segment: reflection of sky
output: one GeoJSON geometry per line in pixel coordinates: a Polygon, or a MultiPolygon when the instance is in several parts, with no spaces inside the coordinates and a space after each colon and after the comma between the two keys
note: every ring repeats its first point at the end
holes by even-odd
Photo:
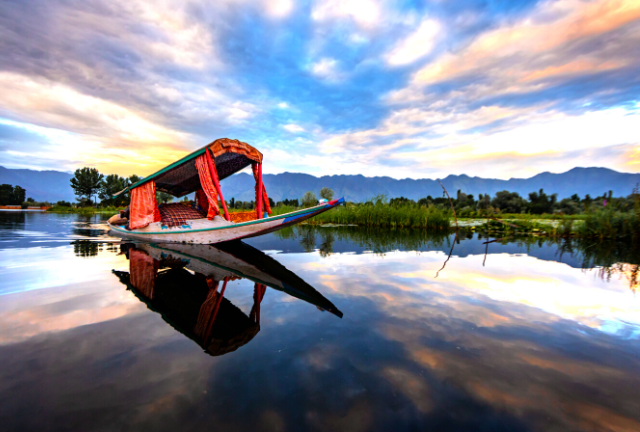
{"type": "MultiPolygon", "coordinates": [[[[276,290],[268,289],[261,307],[261,329],[254,339],[231,354],[212,358],[129,292],[110,271],[128,267],[126,258],[104,248],[94,256],[80,257],[71,245],[3,249],[0,270],[3,291],[11,282],[19,290],[0,296],[0,415],[7,430],[95,430],[108,423],[112,429],[197,430],[214,427],[218,430],[489,430],[496,431],[601,430],[634,431],[640,428],[638,397],[640,360],[637,340],[627,339],[638,326],[638,301],[624,279],[605,281],[565,264],[500,253],[498,244],[482,266],[483,255],[454,256],[434,279],[446,256],[441,252],[396,252],[377,254],[276,253],[271,255],[319,291],[345,313],[341,319],[276,290]]],[[[247,315],[252,305],[253,284],[244,280],[230,282],[226,296],[247,315]]]]}

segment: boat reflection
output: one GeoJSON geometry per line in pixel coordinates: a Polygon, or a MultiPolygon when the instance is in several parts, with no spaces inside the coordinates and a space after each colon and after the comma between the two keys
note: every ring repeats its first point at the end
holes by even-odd
{"type": "Polygon", "coordinates": [[[270,256],[242,242],[232,242],[215,246],[178,244],[137,244],[129,243],[121,245],[121,252],[129,258],[130,272],[113,270],[114,274],[142,301],[152,310],[161,314],[165,321],[200,345],[209,355],[218,356],[234,351],[251,341],[260,330],[260,306],[268,287],[279,290],[316,306],[319,310],[328,311],[339,317],[344,316],[332,303],[307,283],[270,256]],[[224,297],[228,282],[239,279],[248,279],[254,282],[253,305],[248,316],[224,297]]]}

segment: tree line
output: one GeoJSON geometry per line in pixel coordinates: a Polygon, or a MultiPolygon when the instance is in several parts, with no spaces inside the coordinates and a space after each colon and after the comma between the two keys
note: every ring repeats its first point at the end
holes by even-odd
{"type": "Polygon", "coordinates": [[[447,209],[452,203],[459,217],[472,217],[480,213],[537,214],[546,214],[559,213],[571,215],[579,214],[606,207],[613,208],[619,211],[632,211],[636,202],[639,189],[637,185],[629,196],[623,197],[613,197],[612,190],[594,197],[588,194],[583,197],[575,194],[568,198],[558,200],[557,194],[546,194],[543,189],[528,194],[528,199],[521,196],[518,192],[503,191],[497,192],[493,198],[488,194],[479,194],[477,200],[473,194],[467,194],[459,190],[451,202],[445,197],[434,198],[430,195],[417,201],[402,197],[390,199],[389,204],[396,207],[406,205],[428,206],[433,205],[447,209]]]}
{"type": "Polygon", "coordinates": [[[0,205],[21,205],[25,202],[26,194],[26,190],[20,186],[17,185],[15,186],[7,184],[2,184],[0,187],[0,205]]]}

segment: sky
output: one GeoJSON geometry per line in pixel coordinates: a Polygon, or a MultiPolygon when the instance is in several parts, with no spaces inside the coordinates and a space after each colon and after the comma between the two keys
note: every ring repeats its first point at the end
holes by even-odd
{"type": "Polygon", "coordinates": [[[295,2],[288,0],[145,1],[137,0],[0,0],[0,165],[8,168],[71,171],[86,165],[107,173],[147,175],[219,137],[235,138],[253,145],[264,154],[264,173],[301,172],[316,175],[353,174],[399,178],[441,178],[453,173],[496,178],[529,177],[541,172],[563,172],[578,166],[602,166],[625,172],[640,172],[640,0],[493,1],[489,0],[434,1],[321,0],[295,2]]]}

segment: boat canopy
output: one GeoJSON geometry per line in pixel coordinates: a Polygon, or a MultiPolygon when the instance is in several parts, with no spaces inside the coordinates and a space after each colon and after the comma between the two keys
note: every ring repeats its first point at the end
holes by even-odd
{"type": "Polygon", "coordinates": [[[126,188],[114,195],[115,198],[152,180],[156,183],[156,191],[166,192],[176,197],[181,197],[201,189],[201,183],[195,161],[197,157],[206,153],[207,149],[211,150],[219,181],[226,178],[254,163],[262,164],[263,155],[257,149],[246,143],[236,140],[225,138],[220,138],[166,167],[126,188]]]}
{"type": "Polygon", "coordinates": [[[129,229],[143,228],[154,222],[161,222],[162,220],[156,198],[156,191],[169,193],[177,198],[196,192],[196,206],[205,213],[208,219],[213,219],[220,214],[219,201],[224,212],[224,217],[227,221],[231,220],[220,186],[220,181],[251,165],[255,180],[256,218],[261,219],[265,214],[271,214],[268,195],[262,180],[262,162],[263,156],[258,150],[246,143],[226,138],[222,138],[215,141],[115,194],[114,198],[131,190],[130,218],[129,229]]]}

